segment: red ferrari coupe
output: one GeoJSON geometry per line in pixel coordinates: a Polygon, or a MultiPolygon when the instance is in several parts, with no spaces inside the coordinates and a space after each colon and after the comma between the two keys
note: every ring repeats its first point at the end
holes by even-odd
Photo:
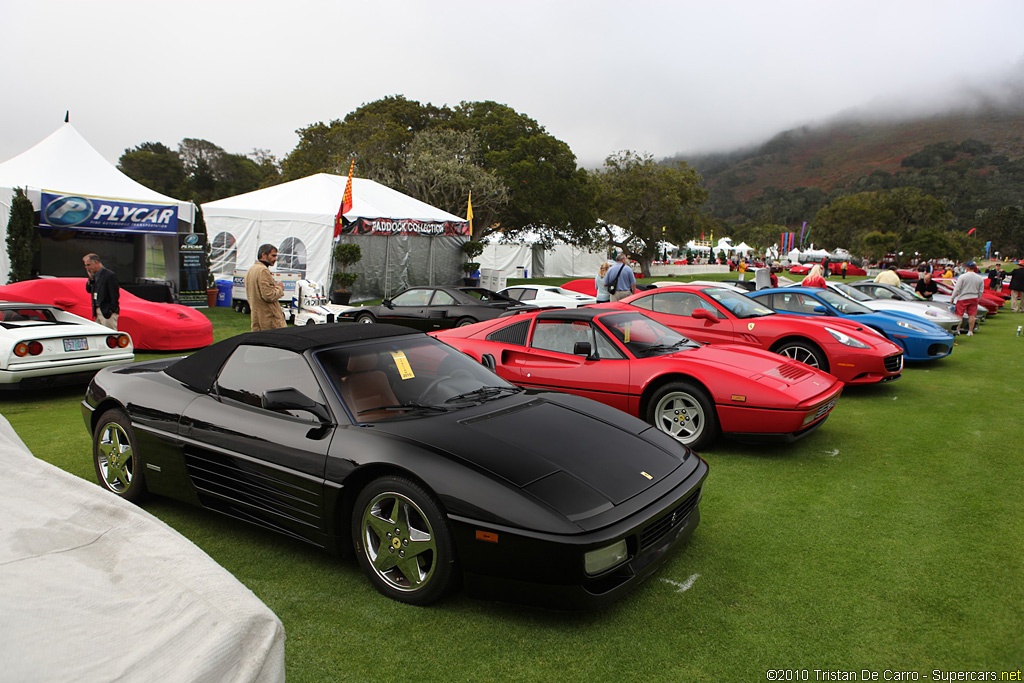
{"type": "MultiPolygon", "coordinates": [[[[121,289],[119,297],[118,329],[131,335],[136,350],[174,351],[204,347],[212,343],[212,322],[202,313],[183,305],[149,302],[121,289]]],[[[52,305],[91,321],[92,310],[90,297],[85,288],[87,278],[44,278],[0,286],[0,300],[52,305]]]]}
{"type": "Polygon", "coordinates": [[[453,347],[472,356],[508,380],[525,387],[552,389],[590,398],[637,416],[691,448],[700,448],[712,442],[720,432],[735,438],[752,440],[769,437],[789,440],[809,434],[823,423],[835,405],[844,385],[836,377],[771,353],[732,345],[706,346],[694,342],[639,312],[588,307],[523,313],[455,329],[430,333],[453,347]]]}
{"type": "Polygon", "coordinates": [[[803,316],[780,314],[744,295],[723,287],[696,285],[685,285],[641,292],[618,302],[597,305],[617,310],[643,310],[656,320],[697,341],[712,343],[727,342],[754,347],[784,355],[830,373],[848,384],[866,384],[893,380],[899,377],[903,368],[903,350],[869,327],[837,318],[819,319],[803,316]]]}

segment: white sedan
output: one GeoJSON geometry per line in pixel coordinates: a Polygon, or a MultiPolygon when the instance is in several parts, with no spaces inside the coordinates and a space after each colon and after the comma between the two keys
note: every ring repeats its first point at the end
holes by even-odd
{"type": "Polygon", "coordinates": [[[115,331],[52,306],[35,304],[0,302],[0,389],[28,389],[87,382],[96,371],[111,365],[132,362],[134,358],[132,339],[127,333],[115,331]]]}
{"type": "Polygon", "coordinates": [[[596,297],[554,286],[544,285],[516,285],[502,289],[499,293],[523,303],[541,307],[575,308],[584,305],[596,303],[596,297]]]}

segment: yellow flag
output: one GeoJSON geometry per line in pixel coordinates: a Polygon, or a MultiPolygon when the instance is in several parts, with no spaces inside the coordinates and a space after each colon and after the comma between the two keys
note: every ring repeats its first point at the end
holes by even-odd
{"type": "Polygon", "coordinates": [[[472,195],[470,190],[467,210],[467,214],[466,218],[469,224],[469,230],[471,236],[473,232],[472,229],[473,212],[472,203],[472,195]]]}

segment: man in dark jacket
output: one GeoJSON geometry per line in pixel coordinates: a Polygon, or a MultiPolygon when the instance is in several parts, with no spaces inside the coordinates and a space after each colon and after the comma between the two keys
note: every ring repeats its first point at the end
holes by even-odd
{"type": "Polygon", "coordinates": [[[1021,260],[1015,269],[1011,272],[1009,285],[1011,302],[1011,308],[1014,313],[1021,313],[1021,301],[1024,296],[1024,260],[1021,260]]]}
{"type": "Polygon", "coordinates": [[[119,283],[114,272],[103,267],[98,255],[91,253],[83,257],[83,264],[88,274],[88,280],[86,284],[86,290],[91,294],[93,319],[98,323],[116,331],[119,311],[119,283]]]}

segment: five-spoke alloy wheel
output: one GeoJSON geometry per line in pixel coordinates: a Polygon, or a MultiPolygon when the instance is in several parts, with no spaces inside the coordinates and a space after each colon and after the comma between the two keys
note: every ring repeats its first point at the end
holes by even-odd
{"type": "Polygon", "coordinates": [[[98,421],[93,440],[93,460],[99,483],[108,490],[129,501],[138,502],[145,493],[144,475],[139,460],[129,418],[120,410],[115,409],[104,412],[98,421]]]}
{"type": "Polygon", "coordinates": [[[711,402],[703,390],[687,382],[672,382],[658,389],[649,401],[648,422],[687,446],[698,449],[714,440],[719,430],[717,415],[711,402]]]}
{"type": "Polygon", "coordinates": [[[401,477],[385,476],[370,483],[359,493],[353,514],[353,536],[357,558],[366,575],[381,593],[396,600],[416,605],[430,604],[444,595],[452,584],[456,573],[452,539],[445,517],[435,499],[417,483],[401,477]]]}

